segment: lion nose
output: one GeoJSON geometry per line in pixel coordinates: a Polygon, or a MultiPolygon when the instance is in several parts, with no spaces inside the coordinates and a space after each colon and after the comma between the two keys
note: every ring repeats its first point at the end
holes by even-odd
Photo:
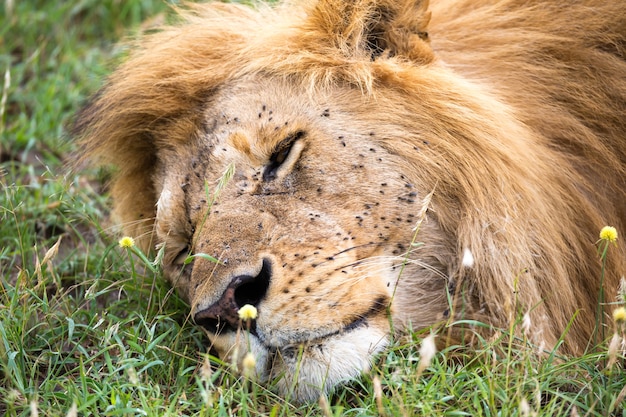
{"type": "Polygon", "coordinates": [[[196,313],[194,317],[195,323],[203,327],[208,331],[215,334],[230,330],[237,330],[240,322],[238,312],[241,307],[247,304],[257,307],[267,293],[271,277],[271,262],[267,259],[263,259],[261,271],[255,276],[249,275],[239,275],[233,278],[219,300],[207,308],[196,313]]]}

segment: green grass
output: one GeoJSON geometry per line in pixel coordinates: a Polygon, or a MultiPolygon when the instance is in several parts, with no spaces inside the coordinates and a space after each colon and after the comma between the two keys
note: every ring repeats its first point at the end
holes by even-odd
{"type": "Polygon", "coordinates": [[[89,169],[71,173],[65,168],[74,146],[66,139],[64,129],[72,115],[96,88],[125,53],[114,42],[146,28],[167,13],[167,5],[158,0],[4,1],[0,7],[0,331],[0,415],[193,416],[308,416],[432,415],[437,416],[585,416],[625,415],[623,399],[626,376],[621,367],[623,357],[609,370],[605,350],[567,361],[552,355],[537,356],[518,339],[509,344],[509,332],[503,332],[500,340],[482,341],[473,353],[452,348],[437,354],[431,364],[420,376],[417,372],[421,339],[428,333],[414,333],[398,341],[378,359],[369,373],[319,404],[297,405],[288,403],[265,388],[235,376],[228,367],[206,353],[206,337],[188,321],[188,306],[173,293],[157,271],[142,267],[141,259],[119,248],[108,218],[107,200],[99,172],[89,169]]]}

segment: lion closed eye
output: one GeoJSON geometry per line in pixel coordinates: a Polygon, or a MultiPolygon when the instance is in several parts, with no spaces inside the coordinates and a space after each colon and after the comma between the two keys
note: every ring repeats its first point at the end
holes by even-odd
{"type": "MultiPolygon", "coordinates": [[[[391,339],[389,313],[395,330],[440,326],[461,319],[478,320],[496,327],[505,326],[518,312],[527,313],[534,323],[532,343],[552,349],[576,315],[561,350],[572,355],[583,352],[594,332],[601,271],[594,248],[599,230],[608,223],[623,233],[626,220],[626,9],[617,2],[590,0],[575,2],[459,0],[424,1],[406,0],[319,0],[253,8],[223,3],[189,6],[182,23],[146,37],[77,117],[75,128],[87,157],[101,164],[118,166],[111,192],[119,222],[142,246],[164,245],[163,273],[189,302],[194,321],[206,329],[212,346],[223,356],[241,362],[248,348],[237,335],[241,321],[237,311],[246,304],[256,307],[257,316],[250,321],[249,346],[262,379],[281,377],[277,388],[284,394],[295,384],[295,398],[307,401],[362,372],[391,339]]],[[[626,249],[620,244],[608,262],[603,282],[607,301],[615,298],[619,277],[626,272],[626,249]]]]}

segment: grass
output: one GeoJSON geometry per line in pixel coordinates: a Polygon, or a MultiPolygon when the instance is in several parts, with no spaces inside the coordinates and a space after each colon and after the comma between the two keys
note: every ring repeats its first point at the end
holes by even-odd
{"type": "Polygon", "coordinates": [[[5,0],[0,9],[0,415],[15,416],[57,415],[152,416],[319,416],[429,415],[438,416],[626,416],[623,400],[626,375],[621,369],[622,353],[616,352],[618,361],[608,370],[606,349],[567,361],[550,354],[539,356],[505,330],[498,338],[482,341],[472,353],[452,348],[437,353],[425,371],[418,376],[419,347],[427,332],[409,334],[380,356],[369,373],[318,404],[292,405],[263,387],[235,376],[226,365],[206,353],[206,337],[188,321],[188,306],[173,293],[156,269],[141,268],[141,260],[118,246],[107,220],[107,201],[99,171],[68,172],[65,163],[72,158],[73,145],[65,138],[64,127],[86,97],[94,92],[125,51],[113,45],[122,37],[150,28],[150,23],[163,17],[168,7],[159,0],[78,0],[63,2],[5,0]]]}

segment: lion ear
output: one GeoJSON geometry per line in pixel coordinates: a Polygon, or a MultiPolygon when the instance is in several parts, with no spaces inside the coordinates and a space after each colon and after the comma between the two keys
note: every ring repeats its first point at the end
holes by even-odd
{"type": "Polygon", "coordinates": [[[358,0],[354,1],[336,0],[320,0],[314,7],[309,16],[309,22],[320,30],[323,36],[345,55],[359,56],[368,55],[373,59],[383,56],[401,56],[422,63],[430,62],[433,58],[433,53],[430,47],[428,35],[428,25],[431,15],[428,9],[429,0],[358,0]]]}

